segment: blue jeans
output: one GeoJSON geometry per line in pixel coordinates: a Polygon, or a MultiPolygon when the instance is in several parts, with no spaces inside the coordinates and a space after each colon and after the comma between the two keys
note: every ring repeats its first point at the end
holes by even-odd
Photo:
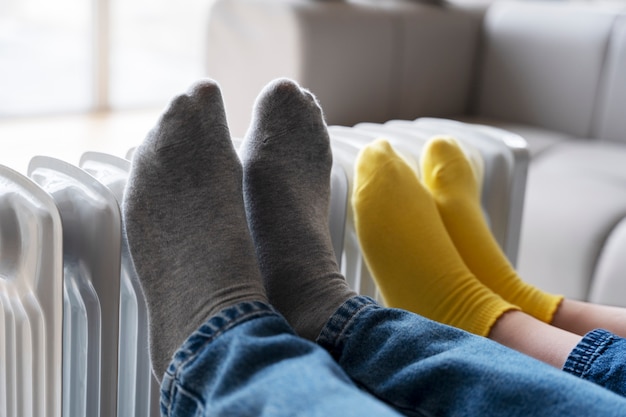
{"type": "Polygon", "coordinates": [[[564,366],[563,370],[576,376],[593,382],[621,395],[626,397],[626,340],[602,329],[598,329],[588,333],[570,354],[564,366]]]}
{"type": "Polygon", "coordinates": [[[297,337],[285,320],[268,305],[258,302],[245,302],[224,310],[211,318],[192,334],[175,355],[163,379],[161,397],[162,415],[171,417],[206,416],[410,416],[564,416],[626,416],[626,399],[598,385],[570,375],[490,341],[401,310],[380,307],[371,299],[359,296],[345,302],[324,327],[316,344],[297,337]]]}

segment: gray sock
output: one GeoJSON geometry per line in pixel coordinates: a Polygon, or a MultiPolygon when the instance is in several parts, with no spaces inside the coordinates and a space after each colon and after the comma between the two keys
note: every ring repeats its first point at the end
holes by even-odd
{"type": "Polygon", "coordinates": [[[314,97],[291,81],[283,79],[274,81],[262,91],[255,105],[252,123],[244,141],[241,152],[244,169],[244,198],[249,224],[270,303],[281,312],[300,336],[315,340],[327,320],[344,301],[355,295],[339,272],[332,246],[328,224],[330,185],[330,173],[332,158],[326,126],[320,109],[314,97]]]}
{"type": "Polygon", "coordinates": [[[188,92],[174,99],[155,127],[135,153],[123,203],[123,213],[130,250],[147,302],[149,314],[151,357],[155,374],[160,379],[177,349],[207,318],[224,308],[246,300],[267,301],[246,220],[242,194],[242,168],[232,145],[218,86],[211,81],[202,81],[193,86],[188,92]]]}

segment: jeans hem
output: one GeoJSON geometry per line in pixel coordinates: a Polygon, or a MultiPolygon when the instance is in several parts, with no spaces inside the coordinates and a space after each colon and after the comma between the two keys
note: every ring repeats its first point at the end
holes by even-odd
{"type": "Polygon", "coordinates": [[[337,353],[342,351],[343,341],[347,336],[345,333],[357,315],[364,309],[372,307],[379,308],[377,302],[370,297],[358,295],[345,301],[331,317],[322,329],[316,341],[321,346],[325,349],[335,358],[337,353]]]}
{"type": "Polygon", "coordinates": [[[586,375],[593,364],[606,350],[613,342],[615,338],[613,334],[603,329],[595,329],[585,335],[569,355],[563,367],[563,371],[578,377],[585,379],[586,375]]]}

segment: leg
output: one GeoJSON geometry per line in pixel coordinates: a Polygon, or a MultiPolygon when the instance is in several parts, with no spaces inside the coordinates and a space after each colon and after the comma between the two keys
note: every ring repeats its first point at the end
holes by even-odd
{"type": "Polygon", "coordinates": [[[544,323],[521,311],[512,311],[501,316],[493,327],[488,337],[493,340],[503,345],[533,357],[557,368],[561,369],[572,351],[581,340],[581,336],[544,323]]]}
{"type": "Polygon", "coordinates": [[[360,153],[357,160],[352,201],[354,210],[355,225],[364,257],[388,306],[406,309],[447,324],[484,336],[488,335],[496,320],[505,312],[519,309],[487,289],[467,268],[446,232],[433,199],[410,167],[392,148],[387,141],[380,140],[371,144],[360,153]]]}
{"type": "Polygon", "coordinates": [[[489,335],[491,339],[516,350],[534,357],[559,368],[563,367],[565,362],[571,355],[572,350],[581,343],[581,337],[598,328],[602,328],[612,332],[616,336],[623,337],[626,320],[626,310],[621,308],[605,306],[564,299],[555,314],[551,326],[520,311],[506,313],[497,321],[489,335]]]}
{"type": "Polygon", "coordinates": [[[564,299],[560,306],[557,310],[552,321],[552,325],[576,334],[583,335],[597,328],[603,328],[621,337],[626,337],[626,309],[620,307],[606,306],[568,299],[564,299]]]}
{"type": "Polygon", "coordinates": [[[328,135],[321,110],[313,96],[291,81],[282,79],[269,84],[261,93],[256,101],[251,126],[242,145],[242,160],[244,168],[244,197],[248,219],[270,303],[282,313],[301,336],[314,340],[327,320],[342,303],[355,294],[347,285],[343,276],[339,273],[328,227],[330,184],[330,172],[332,161],[328,135]]]}
{"type": "Polygon", "coordinates": [[[521,280],[493,237],[483,216],[480,204],[479,187],[470,165],[456,141],[450,138],[442,137],[429,141],[422,153],[421,166],[423,182],[433,196],[446,230],[470,271],[485,285],[503,298],[539,320],[550,323],[563,297],[545,293],[521,280]]]}
{"type": "Polygon", "coordinates": [[[422,157],[422,175],[425,184],[433,196],[448,233],[471,271],[487,286],[510,302],[521,307],[523,311],[543,321],[559,328],[582,336],[595,328],[605,328],[620,336],[626,336],[626,309],[599,305],[566,299],[546,293],[526,283],[519,277],[493,237],[482,215],[478,191],[478,183],[472,171],[471,166],[454,140],[447,138],[436,138],[427,144],[422,157]]]}
{"type": "MultiPolygon", "coordinates": [[[[457,274],[465,269],[456,262],[456,271],[450,268],[450,260],[454,255],[449,247],[451,242],[444,243],[448,249],[442,249],[446,230],[438,222],[438,217],[427,204],[432,198],[428,193],[424,193],[415,175],[410,169],[389,146],[375,143],[363,152],[359,161],[354,200],[357,222],[357,228],[364,252],[379,284],[388,287],[392,294],[405,292],[407,277],[414,277],[412,281],[417,287],[409,294],[422,293],[422,286],[428,291],[440,292],[439,297],[447,297],[469,304],[478,317],[484,316],[482,299],[471,297],[473,289],[462,280],[455,281],[457,276],[466,277],[469,271],[457,274]],[[423,263],[415,264],[415,257],[427,258],[431,263],[438,262],[442,271],[450,270],[444,276],[453,280],[447,285],[440,279],[433,281],[433,277],[441,277],[432,273],[423,276],[423,263]],[[407,235],[407,230],[402,222],[388,221],[398,217],[398,210],[410,218],[419,218],[421,223],[407,235]],[[439,239],[438,246],[415,243],[415,236],[424,238],[423,229],[431,229],[437,225],[437,230],[428,233],[428,242],[439,239]],[[394,200],[393,194],[407,190],[415,196],[394,200]],[[390,250],[388,246],[393,245],[401,238],[405,253],[399,250],[390,250]],[[412,203],[417,194],[424,204],[412,203]],[[383,234],[390,236],[389,240],[375,238],[383,234]],[[397,269],[408,272],[403,274],[393,273],[397,269]],[[381,252],[386,254],[382,259],[377,258],[381,252]],[[392,168],[397,171],[394,176],[389,172],[392,168]],[[384,183],[392,178],[393,184],[384,183]]],[[[578,335],[547,324],[519,310],[510,310],[496,317],[488,333],[490,338],[514,349],[532,356],[558,368],[574,369],[570,362],[579,360],[586,365],[584,358],[589,356],[574,353],[588,343],[578,335]]],[[[458,322],[447,321],[426,304],[418,301],[415,306],[422,314],[458,326],[458,322]]],[[[612,382],[621,378],[621,370],[610,381],[588,378],[623,395],[626,389],[612,382]]],[[[478,281],[472,281],[472,285],[483,285],[478,281]]]]}
{"type": "MultiPolygon", "coordinates": [[[[620,416],[626,414],[626,399],[599,386],[599,371],[592,383],[572,376],[489,340],[426,319],[403,310],[382,308],[359,296],[350,300],[341,306],[322,331],[318,343],[327,349],[351,378],[358,384],[407,415],[417,415],[562,416],[620,416]]],[[[623,348],[612,350],[611,360],[625,353],[623,348]]],[[[610,389],[615,386],[606,381],[600,385],[610,389]]],[[[605,374],[605,378],[617,382],[616,377],[605,374]]],[[[598,366],[598,370],[607,370],[606,366],[598,366]]],[[[621,395],[625,391],[622,378],[621,395]]]]}
{"type": "Polygon", "coordinates": [[[168,417],[207,416],[269,416],[370,416],[395,417],[399,415],[393,409],[358,388],[325,350],[311,342],[296,336],[284,319],[265,303],[255,302],[244,302],[225,309],[213,316],[188,338],[177,352],[164,377],[162,387],[161,414],[168,417]]]}
{"type": "Polygon", "coordinates": [[[155,372],[162,378],[161,413],[166,416],[294,416],[359,415],[391,416],[398,415],[384,404],[358,389],[325,351],[313,343],[296,337],[283,318],[268,305],[246,223],[241,188],[241,168],[228,134],[219,90],[215,84],[207,81],[198,84],[186,94],[174,100],[155,128],[137,151],[123,205],[124,221],[130,249],[147,301],[150,320],[150,344],[155,372]],[[174,360],[166,367],[174,351],[174,360]]]}
{"type": "Polygon", "coordinates": [[[434,200],[411,169],[386,141],[370,144],[359,156],[353,198],[357,231],[363,252],[387,304],[392,307],[404,308],[443,323],[485,336],[556,367],[561,368],[580,337],[550,326],[506,304],[478,280],[465,265],[447,233],[434,200]],[[455,310],[460,311],[455,317],[448,313],[455,310]],[[503,306],[498,310],[492,305],[503,306]]]}
{"type": "Polygon", "coordinates": [[[492,330],[490,338],[504,345],[539,359],[562,369],[566,372],[595,383],[616,393],[626,397],[626,340],[605,330],[592,330],[581,339],[578,335],[541,322],[522,312],[516,311],[502,315],[492,330]]]}
{"type": "MultiPolygon", "coordinates": [[[[350,297],[345,301],[339,301],[348,294],[338,270],[322,260],[327,259],[326,237],[327,212],[320,210],[291,218],[286,225],[279,221],[286,215],[281,209],[287,203],[311,201],[309,193],[328,186],[328,169],[319,184],[302,187],[282,183],[283,179],[270,174],[255,179],[276,191],[245,186],[247,214],[257,249],[267,266],[262,268],[266,283],[278,289],[283,282],[291,292],[271,291],[268,296],[274,305],[293,306],[279,297],[296,297],[300,305],[296,311],[335,311],[321,328],[318,342],[327,349],[358,385],[392,405],[406,415],[500,415],[512,416],[554,415],[620,415],[626,412],[624,399],[596,386],[572,377],[490,341],[401,310],[379,308],[373,301],[360,297],[350,297]],[[284,251],[270,251],[266,249],[285,241],[312,240],[317,250],[307,250],[295,257],[284,251]],[[262,210],[253,203],[268,192],[276,198],[266,200],[262,210]],[[272,217],[275,212],[274,226],[268,231],[259,218],[272,217]],[[325,291],[328,287],[335,287],[334,295],[325,291]],[[325,268],[314,267],[319,261],[325,268]],[[308,297],[298,297],[305,291],[308,297]]],[[[315,172],[321,164],[319,157],[311,157],[301,139],[329,144],[325,128],[317,124],[302,124],[305,135],[295,128],[283,131],[281,136],[267,135],[268,141],[259,140],[259,144],[270,144],[274,138],[280,138],[284,146],[265,150],[282,156],[264,166],[269,172],[274,165],[277,172],[315,172]],[[289,140],[301,146],[289,146],[289,140]]],[[[292,116],[300,112],[320,114],[316,106],[295,108],[285,96],[280,100],[268,100],[277,118],[288,120],[280,110],[292,109],[292,116]]],[[[320,324],[300,326],[303,320],[289,310],[286,317],[296,329],[310,336],[320,324]]],[[[294,86],[279,84],[274,94],[284,94],[299,102],[303,93],[294,86]]],[[[244,184],[248,163],[256,159],[249,143],[244,149],[244,184]]],[[[302,213],[303,206],[291,205],[289,213],[302,213]]],[[[258,132],[269,132],[261,123],[258,132]]]]}
{"type": "Polygon", "coordinates": [[[158,379],[162,376],[174,352],[188,336],[210,316],[235,301],[266,301],[247,227],[241,194],[241,168],[231,142],[219,88],[214,82],[205,81],[197,84],[186,94],[181,95],[172,101],[155,127],[136,151],[123,201],[123,214],[130,252],[137,271],[148,306],[150,329],[150,346],[153,368],[158,379]],[[235,254],[241,259],[232,263],[235,254]],[[222,245],[213,244],[218,239],[222,245]]]}

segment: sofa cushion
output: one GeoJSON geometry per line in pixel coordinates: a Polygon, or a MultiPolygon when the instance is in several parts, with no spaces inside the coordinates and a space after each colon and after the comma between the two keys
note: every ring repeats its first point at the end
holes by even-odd
{"type": "Polygon", "coordinates": [[[416,115],[429,116],[446,116],[466,113],[469,100],[476,61],[475,52],[478,48],[482,19],[482,13],[471,13],[464,9],[435,7],[427,7],[418,4],[398,3],[394,5],[393,16],[396,20],[397,37],[391,47],[395,51],[397,60],[393,66],[395,70],[392,81],[392,92],[387,119],[414,119],[416,115]]]}
{"type": "Polygon", "coordinates": [[[597,259],[613,229],[626,216],[626,165],[626,148],[616,144],[580,141],[555,145],[531,161],[528,176],[523,218],[518,268],[525,279],[549,291],[559,292],[573,298],[586,299],[595,272],[597,259]]]}

